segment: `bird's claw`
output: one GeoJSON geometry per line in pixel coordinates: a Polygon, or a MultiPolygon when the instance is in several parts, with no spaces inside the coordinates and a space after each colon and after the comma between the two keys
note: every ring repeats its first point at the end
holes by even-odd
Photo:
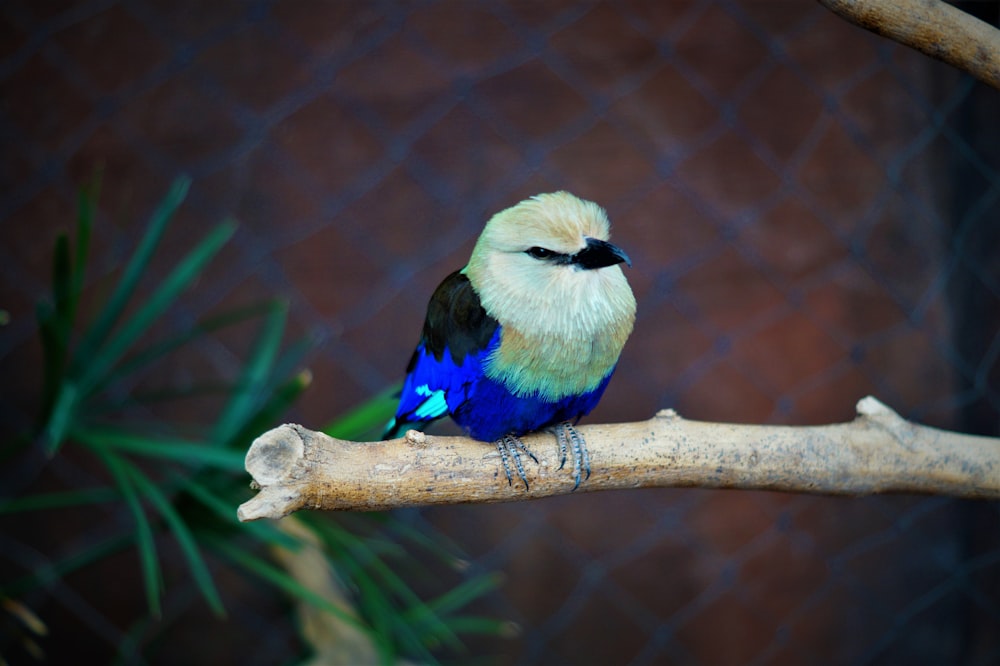
{"type": "Polygon", "coordinates": [[[577,489],[582,480],[588,479],[591,473],[589,455],[584,438],[569,421],[557,424],[553,429],[559,446],[560,456],[560,465],[558,469],[562,469],[565,465],[569,451],[573,453],[573,472],[575,484],[573,490],[577,489]],[[585,471],[585,477],[580,478],[585,471]]]}
{"type": "MultiPolygon", "coordinates": [[[[559,470],[565,467],[568,457],[572,453],[574,492],[583,480],[589,479],[591,472],[589,455],[584,438],[569,421],[558,424],[552,428],[559,446],[560,458],[559,470]]],[[[537,465],[538,459],[516,435],[508,434],[495,441],[509,485],[513,486],[512,462],[518,476],[524,484],[527,492],[529,486],[522,458],[522,452],[528,455],[537,465]]]]}
{"type": "Polygon", "coordinates": [[[521,456],[522,451],[528,455],[535,463],[538,463],[538,459],[524,444],[519,438],[511,434],[508,434],[497,440],[495,444],[500,456],[509,485],[513,485],[510,462],[513,460],[514,465],[520,478],[525,485],[525,490],[529,491],[529,485],[526,476],[521,456]]]}

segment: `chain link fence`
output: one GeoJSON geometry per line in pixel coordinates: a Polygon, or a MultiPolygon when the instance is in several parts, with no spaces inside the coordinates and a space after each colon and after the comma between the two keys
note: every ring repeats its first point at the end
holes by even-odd
{"type": "MultiPolygon", "coordinates": [[[[191,196],[168,240],[168,260],[209,224],[232,214],[241,226],[219,265],[183,303],[178,328],[228,305],[275,293],[289,299],[292,332],[316,342],[308,361],[314,381],[291,417],[314,428],[399,379],[421,326],[425,301],[442,276],[463,265],[487,216],[536,192],[566,189],[603,205],[635,267],[627,273],[640,303],[636,330],[593,422],[642,419],[665,407],[704,420],[808,424],[850,419],[855,401],[871,392],[908,418],[967,432],[1000,435],[1000,96],[968,77],[843,22],[815,3],[778,0],[692,0],[600,2],[280,2],[176,3],[106,0],[90,2],[7,2],[0,5],[1,273],[7,322],[0,337],[5,428],[30,426],[39,380],[32,305],[47,289],[51,248],[58,230],[72,224],[77,188],[100,167],[104,182],[94,241],[95,293],[118,271],[145,218],[178,172],[193,176],[191,196]]],[[[517,622],[518,636],[474,638],[460,661],[523,664],[991,664],[1000,661],[1000,514],[995,503],[905,496],[843,499],[750,492],[647,490],[577,495],[538,502],[400,512],[402,520],[461,545],[473,571],[501,570],[506,582],[479,610],[517,622]]],[[[283,663],[295,655],[296,635],[283,604],[234,580],[227,592],[228,621],[211,619],[190,582],[171,586],[159,626],[125,626],[120,619],[143,604],[141,589],[74,577],[33,600],[51,628],[53,655],[119,654],[125,663],[283,663]]],[[[1,531],[3,559],[20,566],[87,545],[88,535],[129,520],[109,512],[86,525],[42,524],[1,531]]],[[[193,354],[144,381],[179,388],[195,383],[201,366],[232,376],[247,342],[236,337],[201,341],[193,354]]],[[[94,480],[80,461],[56,460],[49,471],[71,488],[94,480]]],[[[997,25],[997,2],[961,5],[997,25]]],[[[136,565],[124,556],[113,564],[122,572],[136,565]]]]}

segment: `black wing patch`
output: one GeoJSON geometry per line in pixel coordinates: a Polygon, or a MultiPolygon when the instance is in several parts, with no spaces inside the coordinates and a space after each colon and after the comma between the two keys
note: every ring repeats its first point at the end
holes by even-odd
{"type": "Polygon", "coordinates": [[[420,341],[409,362],[396,415],[389,423],[383,439],[396,436],[408,423],[425,423],[444,416],[454,405],[450,405],[449,400],[459,400],[469,381],[479,374],[478,366],[465,367],[469,357],[483,354],[493,340],[499,326],[498,322],[487,314],[467,277],[458,270],[447,277],[435,291],[430,300],[420,341]]]}
{"type": "MultiPolygon", "coordinates": [[[[498,325],[497,321],[487,314],[467,276],[458,270],[445,278],[435,291],[430,299],[422,334],[423,345],[439,362],[448,350],[455,364],[460,366],[466,357],[481,351],[488,346],[498,325]]],[[[407,369],[409,374],[418,360],[415,353],[407,369]]]]}

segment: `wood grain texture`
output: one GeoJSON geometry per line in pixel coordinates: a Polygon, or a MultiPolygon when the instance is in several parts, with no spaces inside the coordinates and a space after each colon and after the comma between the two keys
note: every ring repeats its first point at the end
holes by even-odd
{"type": "Polygon", "coordinates": [[[818,0],[822,5],[852,23],[917,50],[965,71],[1000,91],[1000,30],[940,0],[818,0]]]}
{"type": "MultiPolygon", "coordinates": [[[[1000,439],[954,433],[909,422],[871,396],[858,402],[856,419],[846,423],[820,426],[781,426],[714,423],[685,420],[669,409],[646,421],[578,427],[587,440],[593,474],[575,492],[651,487],[686,487],[756,489],[841,495],[881,493],[925,493],[971,498],[1000,498],[1000,439]]],[[[238,508],[239,519],[279,518],[301,509],[344,510],[378,510],[420,505],[517,501],[573,493],[573,479],[569,469],[559,469],[556,440],[550,433],[537,433],[522,438],[540,462],[526,464],[529,492],[521,484],[509,485],[493,445],[463,437],[436,437],[409,430],[405,438],[369,443],[338,440],[297,425],[284,425],[262,434],[247,451],[246,466],[260,492],[238,508]]]]}

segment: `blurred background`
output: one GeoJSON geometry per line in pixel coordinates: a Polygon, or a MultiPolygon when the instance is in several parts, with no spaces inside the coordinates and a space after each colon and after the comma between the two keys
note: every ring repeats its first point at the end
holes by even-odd
{"type": "MultiPolygon", "coordinates": [[[[567,189],[608,209],[615,240],[634,260],[627,274],[639,302],[637,325],[602,403],[588,422],[640,420],[670,406],[689,419],[812,425],[852,419],[856,400],[871,393],[911,420],[970,433],[1000,435],[1000,93],[940,63],[848,24],[815,3],[780,0],[692,0],[597,2],[8,1],[0,4],[0,234],[2,418],[5,433],[29,430],[38,414],[42,377],[34,304],[49,293],[56,235],[75,225],[78,189],[102,173],[83,307],[106,292],[175,176],[190,175],[191,191],[145,273],[153,283],[215,223],[230,216],[239,223],[233,239],[152,337],[264,296],[288,299],[288,340],[307,339],[311,385],[280,419],[316,428],[399,381],[419,332],[427,299],[442,277],[463,265],[487,217],[537,192],[567,189]]],[[[502,585],[477,602],[478,611],[519,625],[517,635],[463,638],[468,651],[445,660],[503,664],[990,664],[1000,663],[1000,514],[997,503],[908,496],[829,498],[775,493],[664,489],[586,494],[511,505],[459,506],[404,512],[407,523],[462,550],[471,572],[501,572],[502,585]]],[[[294,663],[302,651],[289,606],[233,576],[218,581],[229,617],[214,618],[188,583],[168,581],[166,619],[135,627],[144,599],[135,552],[124,552],[103,569],[58,581],[23,598],[50,628],[45,648],[52,664],[89,657],[124,663],[294,663]]],[[[101,521],[72,521],[48,515],[0,523],[4,568],[71,550],[130,520],[121,511],[101,521]]],[[[202,339],[134,381],[144,388],[182,391],[210,373],[232,378],[252,342],[239,330],[202,339]]],[[[91,484],[93,469],[71,459],[48,469],[36,457],[5,462],[6,495],[55,473],[62,489],[91,484]]],[[[183,400],[158,409],[159,416],[185,422],[216,408],[211,403],[183,400]]],[[[998,2],[959,3],[996,26],[998,2]]]]}

